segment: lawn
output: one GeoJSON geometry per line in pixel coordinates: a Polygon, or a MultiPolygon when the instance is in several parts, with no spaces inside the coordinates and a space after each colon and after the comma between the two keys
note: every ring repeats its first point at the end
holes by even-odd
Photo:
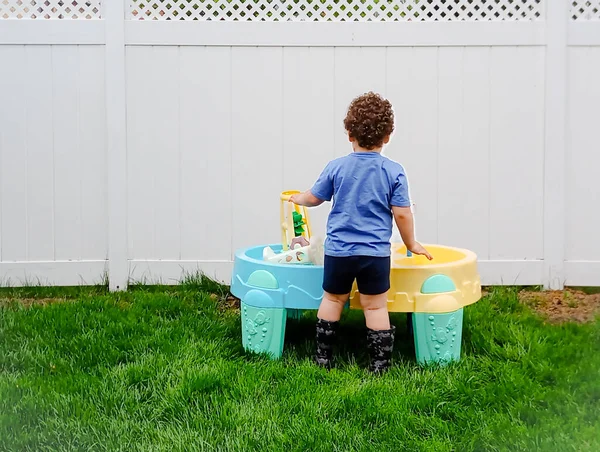
{"type": "Polygon", "coordinates": [[[466,309],[462,361],[445,368],[418,368],[402,315],[391,316],[398,329],[394,368],[380,379],[365,372],[364,325],[361,312],[348,313],[341,331],[343,345],[336,369],[328,373],[311,364],[314,313],[298,321],[290,321],[284,358],[276,362],[244,352],[240,344],[239,313],[221,301],[221,287],[199,278],[176,287],[136,287],[126,293],[108,294],[104,288],[48,289],[0,289],[0,450],[253,451],[503,451],[600,451],[600,322],[549,324],[520,303],[515,289],[494,289],[479,303],[466,309]]]}

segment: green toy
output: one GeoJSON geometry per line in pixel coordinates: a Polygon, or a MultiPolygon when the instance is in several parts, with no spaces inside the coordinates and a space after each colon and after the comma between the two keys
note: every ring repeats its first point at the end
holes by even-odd
{"type": "Polygon", "coordinates": [[[303,226],[305,223],[303,216],[299,213],[295,211],[292,213],[293,219],[293,223],[295,236],[297,237],[301,236],[304,232],[304,228],[303,226]]]}

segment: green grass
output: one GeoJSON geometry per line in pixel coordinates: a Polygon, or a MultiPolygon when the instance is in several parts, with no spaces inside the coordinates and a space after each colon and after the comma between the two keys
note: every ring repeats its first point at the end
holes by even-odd
{"type": "Polygon", "coordinates": [[[218,301],[207,295],[224,290],[204,278],[189,278],[185,285],[169,288],[136,287],[126,293],[110,294],[103,288],[49,289],[0,289],[0,450],[247,451],[536,451],[600,451],[600,322],[584,325],[547,325],[519,303],[515,290],[495,289],[481,302],[466,309],[462,361],[446,368],[418,368],[402,315],[391,316],[399,329],[394,370],[378,379],[364,371],[366,361],[362,313],[351,313],[343,322],[339,367],[328,374],[311,363],[314,314],[289,323],[284,359],[274,362],[260,356],[246,354],[241,347],[238,313],[220,309],[218,301]],[[57,298],[63,302],[23,307],[34,299],[57,298]]]}
{"type": "Polygon", "coordinates": [[[590,295],[599,294],[600,292],[600,287],[573,287],[572,289],[584,292],[586,294],[590,295]]]}

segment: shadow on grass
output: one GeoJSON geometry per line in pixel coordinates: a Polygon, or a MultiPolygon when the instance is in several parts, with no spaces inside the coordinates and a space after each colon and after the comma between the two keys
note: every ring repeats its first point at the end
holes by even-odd
{"type": "MultiPolygon", "coordinates": [[[[336,359],[340,364],[349,363],[354,363],[365,367],[368,363],[368,356],[366,338],[367,331],[362,311],[345,311],[341,320],[336,345],[336,359]]],[[[301,319],[287,319],[284,349],[284,355],[292,355],[298,359],[307,359],[312,360],[314,355],[316,311],[305,311],[301,319]]],[[[412,336],[407,326],[407,314],[392,313],[390,317],[391,323],[396,326],[396,336],[394,354],[394,359],[401,360],[415,361],[415,354],[412,336]]]]}

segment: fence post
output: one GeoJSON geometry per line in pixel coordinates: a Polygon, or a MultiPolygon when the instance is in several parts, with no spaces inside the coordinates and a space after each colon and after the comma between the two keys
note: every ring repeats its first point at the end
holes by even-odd
{"type": "Polygon", "coordinates": [[[564,265],[566,236],[565,201],[565,183],[566,123],[567,93],[567,34],[569,15],[569,3],[565,0],[551,0],[546,2],[546,35],[545,132],[544,183],[544,287],[550,289],[563,289],[565,281],[564,265]]]}
{"type": "Polygon", "coordinates": [[[124,24],[125,18],[125,2],[121,0],[104,2],[104,11],[106,36],[105,55],[107,133],[108,181],[109,250],[108,260],[109,268],[109,286],[112,291],[127,289],[129,273],[128,268],[127,211],[126,196],[127,192],[126,141],[126,97],[124,24]]]}

